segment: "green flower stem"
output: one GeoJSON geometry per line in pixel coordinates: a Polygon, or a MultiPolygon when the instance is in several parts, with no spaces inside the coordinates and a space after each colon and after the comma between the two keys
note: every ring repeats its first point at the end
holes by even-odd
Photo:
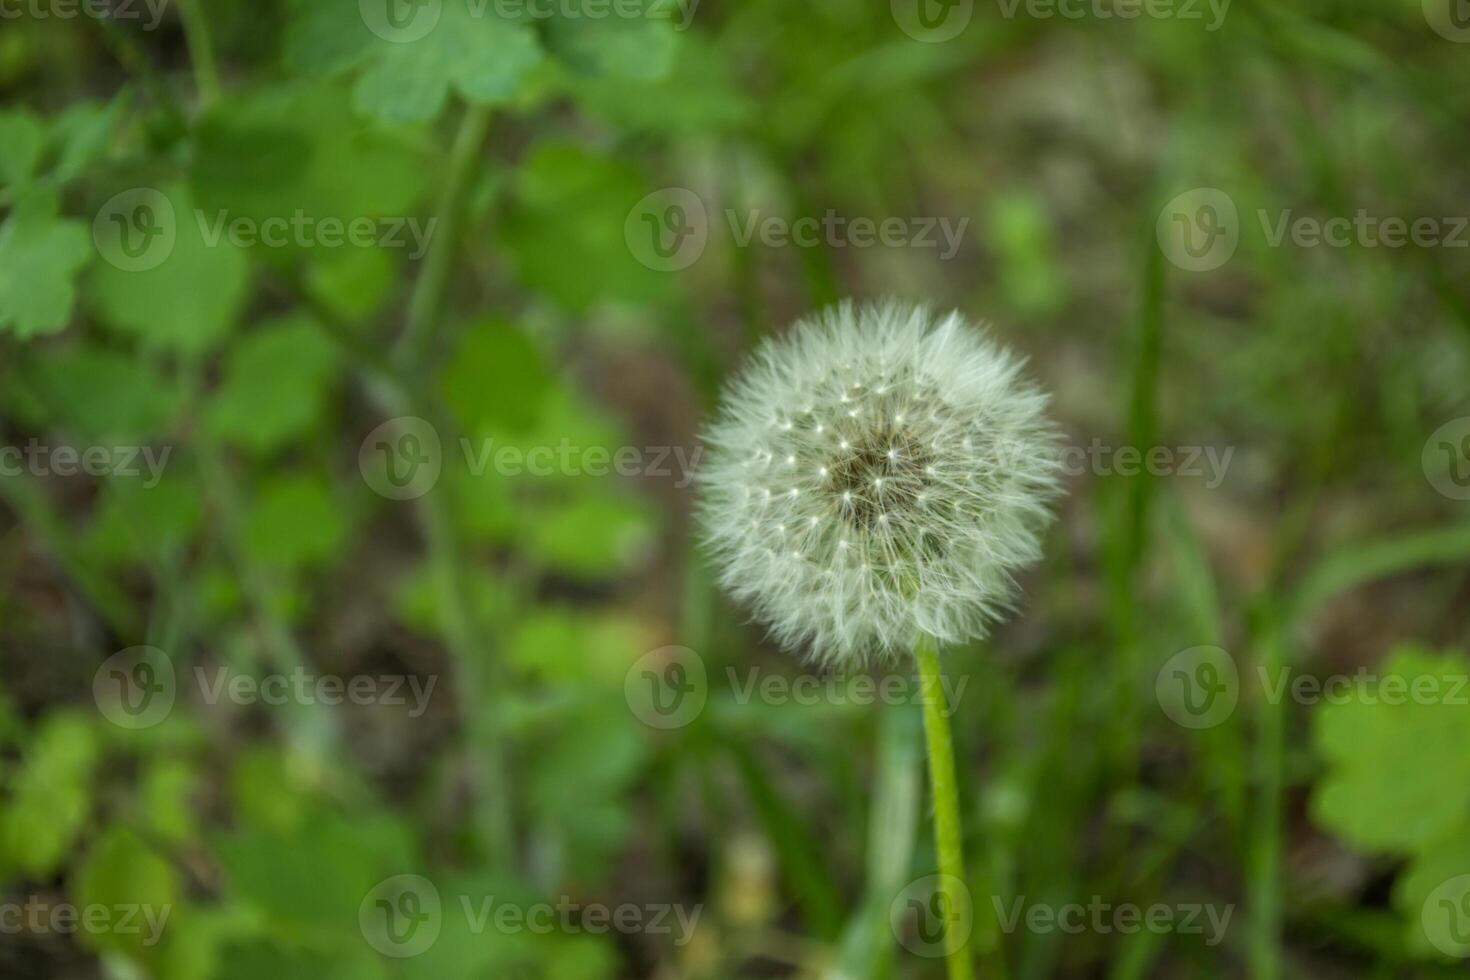
{"type": "MultiPolygon", "coordinates": [[[[915,651],[919,671],[934,812],[936,847],[942,887],[948,900],[946,907],[951,910],[972,906],[967,890],[952,735],[944,696],[936,640],[927,634],[920,634],[915,651]]],[[[973,980],[973,969],[962,938],[946,922],[945,938],[949,980],[973,980]]]]}

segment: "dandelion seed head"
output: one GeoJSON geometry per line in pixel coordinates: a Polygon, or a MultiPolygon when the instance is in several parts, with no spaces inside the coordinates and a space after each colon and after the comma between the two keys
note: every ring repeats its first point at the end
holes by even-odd
{"type": "Polygon", "coordinates": [[[724,586],[760,618],[782,644],[830,663],[852,664],[904,655],[922,630],[949,644],[980,636],[1015,601],[1015,573],[1036,560],[1059,483],[1054,431],[1044,414],[1046,396],[1021,377],[1021,362],[955,313],[937,318],[924,308],[894,304],[864,307],[845,304],[803,322],[762,346],[724,392],[717,418],[704,435],[708,448],[700,473],[700,522],[724,586]],[[788,462],[789,492],[755,497],[746,460],[761,453],[788,462]],[[795,527],[780,555],[768,547],[795,527]]]}

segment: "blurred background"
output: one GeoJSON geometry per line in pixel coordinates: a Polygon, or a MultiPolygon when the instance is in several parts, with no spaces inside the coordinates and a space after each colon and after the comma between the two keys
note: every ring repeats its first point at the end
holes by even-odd
{"type": "Polygon", "coordinates": [[[1459,0],[183,0],[0,0],[0,977],[189,980],[532,978],[940,977],[917,689],[904,666],[835,677],[782,652],[713,586],[691,519],[699,430],[725,378],[759,340],[844,297],[894,297],[961,311],[1025,354],[1067,437],[1067,496],[1019,611],[984,644],[946,651],[974,903],[951,916],[986,978],[1458,978],[1470,957],[1470,182],[1470,6],[1459,0]]]}

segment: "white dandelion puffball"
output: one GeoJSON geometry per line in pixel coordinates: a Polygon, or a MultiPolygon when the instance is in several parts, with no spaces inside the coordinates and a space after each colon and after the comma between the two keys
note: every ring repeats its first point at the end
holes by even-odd
{"type": "Polygon", "coordinates": [[[937,319],[926,308],[894,304],[860,307],[847,303],[797,324],[784,336],[766,341],[724,393],[717,418],[704,436],[708,449],[701,471],[700,520],[723,585],[767,624],[777,641],[829,663],[863,663],[871,657],[889,660],[912,648],[921,630],[946,643],[984,636],[990,622],[1014,601],[1016,570],[1035,561],[1058,487],[1059,460],[1054,431],[1044,414],[1047,396],[1021,378],[1022,361],[987,339],[956,312],[937,319]]]}

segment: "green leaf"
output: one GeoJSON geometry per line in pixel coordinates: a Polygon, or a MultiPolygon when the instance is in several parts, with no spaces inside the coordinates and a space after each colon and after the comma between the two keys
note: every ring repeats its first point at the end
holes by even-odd
{"type": "MultiPolygon", "coordinates": [[[[85,541],[94,558],[114,562],[152,563],[185,546],[198,531],[204,513],[197,485],[185,476],[165,476],[155,485],[150,485],[149,479],[115,478],[106,480],[85,541]]],[[[162,461],[162,455],[155,455],[153,466],[158,467],[162,461]]],[[[148,462],[139,463],[147,473],[148,462]]]]}
{"type": "Polygon", "coordinates": [[[245,254],[222,235],[216,237],[206,221],[202,226],[191,195],[181,187],[169,187],[151,199],[161,236],[151,243],[141,268],[119,258],[109,249],[103,249],[106,261],[95,264],[91,282],[97,315],[116,330],[140,339],[146,346],[192,353],[205,352],[217,344],[234,326],[247,296],[249,269],[245,254]]]}
{"type": "Polygon", "coordinates": [[[1394,903],[1406,919],[1406,938],[1409,949],[1418,955],[1430,958],[1464,957],[1470,954],[1470,944],[1465,931],[1470,925],[1470,813],[1442,838],[1421,852],[1394,884],[1394,903]]]}
{"type": "Polygon", "coordinates": [[[333,72],[356,67],[364,68],[353,94],[358,110],[388,121],[408,122],[432,119],[441,111],[451,90],[478,104],[500,104],[510,101],[528,72],[544,57],[532,26],[500,17],[494,4],[445,3],[420,6],[409,23],[396,26],[385,20],[367,24],[372,7],[358,4],[358,0],[300,0],[286,38],[287,63],[304,72],[333,72]]]}
{"type": "MultiPolygon", "coordinates": [[[[246,93],[220,102],[200,124],[191,176],[194,194],[211,225],[247,219],[289,248],[304,247],[331,252],[360,250],[342,235],[323,233],[323,222],[349,224],[369,218],[405,219],[424,192],[426,172],[422,141],[358,120],[350,111],[350,94],[341,85],[313,82],[272,87],[246,93]]],[[[373,234],[411,248],[413,238],[382,223],[373,234]]]]}
{"type": "Polygon", "coordinates": [[[517,173],[512,206],[501,227],[522,280],[570,309],[580,311],[603,299],[645,304],[674,296],[674,278],[640,263],[629,248],[624,228],[637,203],[651,191],[634,167],[574,146],[554,144],[538,148],[517,173]]]}
{"type": "Polygon", "coordinates": [[[179,884],[173,866],[130,830],[115,826],[105,830],[94,843],[75,872],[70,891],[78,906],[102,906],[120,917],[124,910],[136,908],[128,928],[111,928],[98,931],[80,929],[78,937],[98,950],[116,950],[146,962],[156,956],[179,897],[179,884]]]}
{"type": "Polygon", "coordinates": [[[55,192],[35,190],[20,197],[9,217],[0,226],[0,330],[11,328],[21,339],[62,329],[70,319],[75,299],[74,278],[91,257],[92,251],[85,225],[58,217],[58,201],[55,192]]]}
{"type": "Polygon", "coordinates": [[[467,433],[492,435],[526,432],[540,420],[545,399],[554,382],[536,345],[518,328],[502,321],[488,320],[473,325],[464,331],[454,356],[450,358],[442,380],[444,398],[467,433]]]}
{"type": "Polygon", "coordinates": [[[94,728],[84,717],[68,712],[49,715],[41,724],[19,770],[11,777],[7,802],[0,812],[0,867],[18,869],[31,877],[40,878],[51,875],[69,853],[75,838],[85,824],[91,808],[91,781],[98,754],[94,728]]]}
{"type": "Polygon", "coordinates": [[[218,838],[214,848],[233,896],[255,908],[280,940],[312,937],[363,944],[357,917],[361,902],[380,880],[415,867],[412,842],[405,827],[387,815],[369,812],[344,816],[329,812],[315,813],[290,834],[247,825],[218,838]]]}
{"type": "Polygon", "coordinates": [[[689,35],[680,40],[669,72],[654,80],[638,77],[573,75],[565,81],[573,97],[589,112],[608,121],[632,129],[663,133],[696,134],[736,130],[756,119],[756,104],[731,82],[720,48],[689,35]]]}
{"type": "Polygon", "coordinates": [[[593,614],[555,607],[538,607],[518,624],[506,649],[507,662],[531,676],[550,683],[562,685],[612,685],[620,688],[631,665],[649,645],[639,623],[630,617],[617,614],[593,614]]]}
{"type": "Polygon", "coordinates": [[[315,565],[327,562],[335,555],[346,533],[347,524],[340,507],[332,498],[323,480],[302,474],[273,478],[264,485],[249,509],[244,528],[245,546],[256,559],[272,564],[289,567],[315,565]]]}
{"type": "Polygon", "coordinates": [[[547,24],[548,47],[555,56],[575,73],[595,78],[611,76],[650,82],[664,79],[671,71],[680,39],[670,18],[677,14],[675,7],[660,0],[638,0],[639,16],[607,16],[605,0],[565,0],[560,8],[561,16],[551,18],[547,24]]]}
{"type": "Polygon", "coordinates": [[[14,186],[26,184],[34,173],[44,148],[45,132],[40,120],[27,110],[20,108],[0,113],[0,145],[6,149],[0,156],[0,187],[14,186]]]}
{"type": "Polygon", "coordinates": [[[50,140],[57,160],[51,174],[55,180],[68,181],[80,175],[88,168],[104,158],[118,116],[131,101],[131,94],[125,90],[106,105],[91,102],[78,102],[66,108],[54,121],[51,128],[50,140]]]}
{"type": "Polygon", "coordinates": [[[139,791],[142,815],[150,832],[161,840],[172,843],[180,843],[192,839],[196,832],[196,823],[190,799],[198,787],[198,777],[192,765],[182,759],[174,758],[155,758],[148,763],[139,791]]]}
{"type": "Polygon", "coordinates": [[[1465,698],[1470,659],[1456,652],[1439,655],[1411,648],[1399,651],[1384,667],[1377,683],[1354,685],[1347,701],[1325,704],[1316,714],[1315,742],[1329,767],[1312,802],[1316,821],[1361,849],[1412,852],[1465,822],[1470,810],[1470,712],[1454,700],[1465,698]],[[1413,696],[1416,683],[1439,693],[1435,697],[1413,696]],[[1394,687],[1383,687],[1391,677],[1394,687]]]}
{"type": "Polygon", "coordinates": [[[75,435],[102,442],[113,440],[142,440],[165,432],[181,400],[177,388],[167,383],[151,360],[87,342],[81,342],[37,351],[25,361],[25,372],[18,382],[27,392],[30,405],[21,411],[37,423],[58,424],[75,435]]]}
{"type": "Polygon", "coordinates": [[[645,554],[652,543],[654,522],[647,505],[633,496],[607,493],[587,493],[568,503],[538,508],[539,516],[523,525],[525,546],[544,561],[561,570],[586,577],[609,575],[631,564],[645,554]]]}
{"type": "Polygon", "coordinates": [[[209,428],[221,438],[261,455],[272,453],[310,432],[323,416],[338,362],[335,349],[318,324],[303,315],[294,315],[268,324],[241,337],[226,358],[223,382],[210,401],[207,417],[209,428]]]}

